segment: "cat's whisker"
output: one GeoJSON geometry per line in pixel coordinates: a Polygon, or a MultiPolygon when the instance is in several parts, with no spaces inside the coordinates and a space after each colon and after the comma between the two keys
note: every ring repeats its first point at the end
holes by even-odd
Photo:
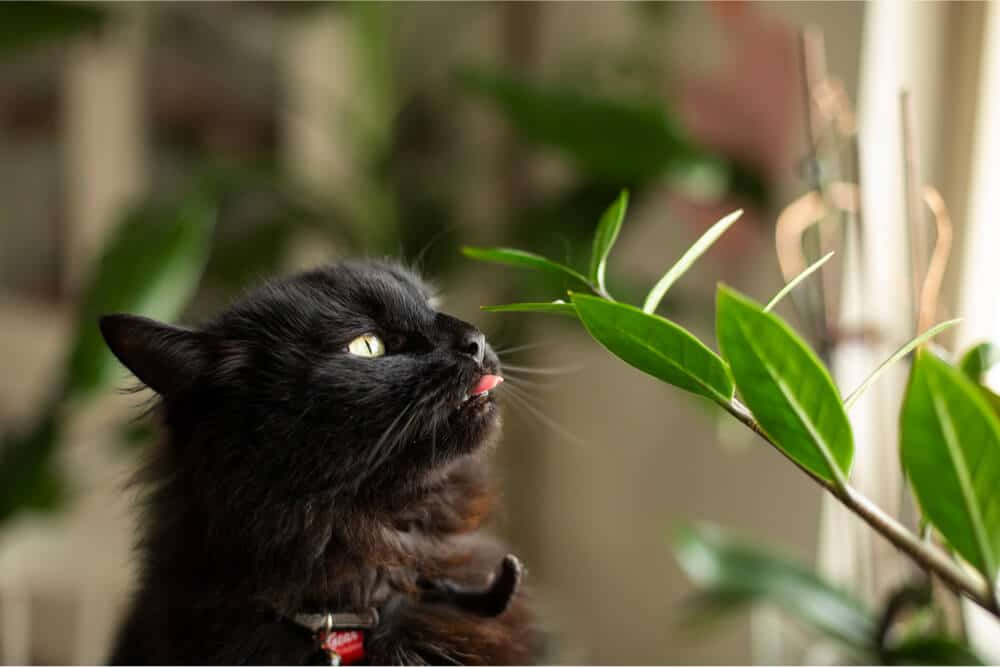
{"type": "Polygon", "coordinates": [[[525,393],[531,392],[544,394],[552,391],[559,386],[553,382],[541,382],[519,377],[515,375],[505,375],[505,385],[518,389],[525,393]]]}
{"type": "Polygon", "coordinates": [[[506,382],[503,386],[503,388],[523,399],[532,401],[536,401],[540,400],[539,397],[531,393],[527,388],[523,387],[515,380],[508,385],[506,382]]]}
{"type": "Polygon", "coordinates": [[[520,352],[536,349],[556,344],[559,341],[547,340],[505,348],[504,347],[494,348],[494,351],[498,357],[502,357],[520,352]]]}
{"type": "Polygon", "coordinates": [[[437,435],[438,423],[436,419],[432,423],[431,451],[431,461],[436,464],[436,437],[437,435]]]}
{"type": "Polygon", "coordinates": [[[400,421],[419,401],[415,400],[407,404],[405,408],[399,412],[379,438],[375,445],[369,452],[367,462],[367,476],[371,474],[374,470],[382,465],[393,448],[384,446],[387,440],[392,433],[395,427],[400,421]]]}
{"type": "Polygon", "coordinates": [[[538,390],[550,390],[556,387],[556,384],[549,382],[542,382],[521,377],[516,374],[503,372],[504,379],[515,386],[525,387],[538,390]]]}
{"type": "Polygon", "coordinates": [[[529,374],[546,375],[561,375],[579,372],[583,370],[583,365],[576,365],[561,367],[545,368],[547,367],[538,367],[504,364],[502,369],[529,374]]]}
{"type": "Polygon", "coordinates": [[[453,223],[448,223],[441,228],[437,233],[426,242],[413,259],[406,262],[415,269],[417,273],[423,273],[424,268],[423,263],[428,252],[434,245],[446,235],[457,231],[457,224],[453,223]]]}
{"type": "Polygon", "coordinates": [[[557,434],[565,438],[574,444],[585,446],[587,443],[579,436],[571,432],[557,422],[546,415],[539,409],[531,404],[530,400],[526,397],[519,394],[517,389],[512,386],[506,394],[517,406],[523,409],[538,420],[543,425],[551,429],[557,434]]]}
{"type": "Polygon", "coordinates": [[[411,414],[407,421],[399,431],[398,435],[388,449],[389,455],[395,455],[411,437],[410,428],[418,416],[419,410],[414,410],[411,414]]]}

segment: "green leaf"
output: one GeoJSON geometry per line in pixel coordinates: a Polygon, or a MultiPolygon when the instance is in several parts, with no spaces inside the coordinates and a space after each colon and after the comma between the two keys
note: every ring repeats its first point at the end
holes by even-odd
{"type": "Polygon", "coordinates": [[[535,312],[552,313],[565,315],[576,316],[576,310],[573,304],[566,303],[561,301],[553,302],[518,303],[490,306],[482,306],[481,309],[488,312],[535,312]]]}
{"type": "Polygon", "coordinates": [[[973,347],[963,354],[958,367],[972,380],[977,383],[981,382],[983,377],[990,368],[1000,361],[1000,348],[988,342],[983,342],[973,347]]]}
{"type": "Polygon", "coordinates": [[[996,416],[1000,419],[1000,396],[981,383],[987,371],[1000,360],[1000,348],[988,342],[984,342],[975,346],[962,355],[959,365],[960,370],[975,384],[981,395],[996,416]]]}
{"type": "Polygon", "coordinates": [[[703,525],[683,528],[674,542],[675,554],[682,569],[692,581],[704,590],[703,599],[717,612],[735,611],[751,604],[771,603],[823,633],[862,649],[870,648],[874,640],[876,624],[869,612],[849,594],[829,584],[803,565],[727,535],[716,527],[703,525]]]}
{"type": "Polygon", "coordinates": [[[627,208],[629,195],[627,190],[623,190],[618,197],[605,212],[602,216],[595,234],[590,269],[590,281],[606,292],[607,288],[605,283],[607,258],[617,238],[625,217],[627,208]]]}
{"type": "Polygon", "coordinates": [[[169,321],[178,316],[196,289],[209,255],[215,218],[215,205],[199,197],[195,197],[177,206],[140,209],[126,218],[105,247],[82,299],[82,306],[78,314],[77,333],[69,358],[65,389],[69,397],[82,397],[114,382],[118,377],[120,366],[103,342],[97,324],[98,317],[105,313],[124,312],[169,321]]]}
{"type": "Polygon", "coordinates": [[[992,583],[996,582],[1000,550],[1000,495],[996,488],[996,480],[1000,478],[1000,423],[976,386],[961,373],[926,350],[919,350],[913,366],[901,414],[901,460],[924,515],[958,553],[981,572],[992,583]]]}
{"type": "Polygon", "coordinates": [[[759,305],[720,284],[717,307],[717,335],[724,358],[728,360],[737,387],[760,426],[773,442],[793,460],[817,476],[840,487],[845,486],[853,455],[853,439],[848,419],[835,386],[827,370],[813,352],[789,326],[773,314],[764,312],[759,305]]]}
{"type": "Polygon", "coordinates": [[[0,2],[0,56],[8,56],[23,49],[32,47],[58,39],[64,39],[86,30],[94,31],[102,25],[107,17],[109,11],[97,3],[81,2],[0,2]]]}
{"type": "Polygon", "coordinates": [[[529,142],[564,151],[590,174],[623,183],[658,177],[673,167],[705,158],[703,152],[687,139],[677,120],[658,102],[614,99],[577,91],[560,84],[542,84],[482,68],[465,68],[460,73],[460,80],[466,90],[489,100],[502,112],[513,127],[529,142]]]}
{"type": "Polygon", "coordinates": [[[29,509],[42,512],[54,511],[63,505],[68,494],[67,486],[55,463],[55,456],[61,437],[59,423],[54,410],[49,410],[32,429],[23,433],[9,433],[0,442],[0,522],[7,520],[18,512],[29,509]]]}
{"type": "Polygon", "coordinates": [[[617,185],[647,182],[666,176],[682,179],[694,174],[707,172],[727,186],[729,191],[766,208],[770,196],[769,187],[760,170],[749,168],[735,159],[725,158],[709,151],[691,139],[672,111],[659,98],[633,99],[595,95],[590,91],[581,91],[559,83],[538,83],[484,68],[465,67],[459,73],[459,80],[467,91],[491,102],[527,142],[561,151],[588,177],[617,185]]]}
{"type": "Polygon", "coordinates": [[[552,275],[570,279],[578,285],[588,289],[593,289],[586,277],[571,268],[536,254],[509,248],[485,248],[463,247],[462,251],[464,255],[473,259],[505,265],[528,268],[543,271],[552,275]]]}
{"type": "Polygon", "coordinates": [[[1000,396],[985,386],[978,385],[978,389],[980,390],[980,394],[985,400],[988,405],[993,411],[996,416],[1000,419],[1000,396]]]}
{"type": "Polygon", "coordinates": [[[887,368],[904,357],[916,348],[922,345],[942,331],[951,327],[960,322],[962,319],[953,319],[934,326],[902,346],[870,374],[868,378],[844,399],[844,408],[848,410],[887,368]]]}
{"type": "Polygon", "coordinates": [[[734,223],[744,214],[742,209],[733,212],[719,220],[702,235],[666,273],[650,291],[646,298],[643,308],[644,313],[654,313],[662,299],[669,289],[712,244],[734,223]]]}
{"type": "Polygon", "coordinates": [[[658,316],[645,313],[629,305],[609,301],[588,295],[571,294],[578,315],[590,335],[611,352],[632,366],[665,382],[724,404],[731,400],[733,393],[733,382],[723,361],[692,334],[674,323],[658,316]]]}
{"type": "Polygon", "coordinates": [[[243,224],[224,237],[218,238],[205,270],[204,280],[206,284],[233,291],[241,290],[265,277],[273,275],[279,270],[295,232],[294,224],[287,220],[287,212],[282,211],[286,219],[258,224],[243,224]]]}
{"type": "Polygon", "coordinates": [[[887,649],[883,652],[883,663],[890,665],[980,665],[987,664],[967,646],[955,640],[945,637],[918,637],[905,641],[894,647],[887,649]]]}
{"type": "Polygon", "coordinates": [[[803,281],[825,264],[835,253],[831,251],[811,265],[806,268],[786,284],[765,306],[763,310],[767,312],[771,311],[781,300],[803,281]]]}

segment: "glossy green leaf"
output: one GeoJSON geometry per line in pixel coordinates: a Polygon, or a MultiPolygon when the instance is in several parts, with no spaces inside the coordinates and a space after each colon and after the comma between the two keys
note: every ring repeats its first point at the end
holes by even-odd
{"type": "Polygon", "coordinates": [[[846,483],[853,455],[853,439],[848,419],[837,390],[826,368],[800,337],[785,323],[773,314],[764,312],[759,305],[720,284],[717,307],[717,335],[723,356],[729,363],[737,388],[763,430],[785,454],[818,477],[841,486],[846,483]]]}
{"type": "Polygon", "coordinates": [[[976,386],[960,372],[926,350],[920,350],[914,363],[901,413],[900,436],[901,459],[924,516],[962,557],[984,574],[991,583],[996,581],[1000,551],[1000,497],[996,482],[1000,477],[1000,422],[976,386]]]}
{"type": "Polygon", "coordinates": [[[813,273],[822,267],[835,253],[831,251],[809,266],[807,267],[785,285],[765,306],[763,310],[769,312],[786,296],[796,287],[813,273]]]}
{"type": "Polygon", "coordinates": [[[869,648],[873,645],[876,624],[870,613],[849,594],[829,584],[803,565],[732,537],[715,527],[702,525],[684,528],[674,541],[674,551],[682,570],[702,589],[701,600],[709,602],[716,612],[724,613],[739,610],[751,604],[767,603],[774,604],[789,614],[822,632],[856,647],[869,648]]]}
{"type": "Polygon", "coordinates": [[[87,2],[26,2],[0,2],[0,56],[8,56],[19,51],[59,39],[66,39],[84,31],[96,31],[106,20],[109,10],[102,4],[87,2]]]}
{"type": "Polygon", "coordinates": [[[743,215],[743,210],[737,210],[722,218],[709,228],[683,255],[652,288],[647,296],[642,310],[647,313],[654,313],[664,296],[670,288],[715,242],[734,223],[743,215]]]}
{"type": "Polygon", "coordinates": [[[604,213],[601,218],[595,234],[591,259],[590,274],[590,280],[603,290],[607,290],[605,281],[607,258],[618,236],[626,214],[629,196],[627,190],[623,190],[618,197],[604,213]]]}
{"type": "Polygon", "coordinates": [[[938,324],[924,332],[899,348],[885,361],[881,364],[853,391],[844,399],[845,409],[849,409],[858,399],[877,379],[885,370],[915,349],[928,341],[939,333],[959,323],[962,319],[952,319],[938,324]]]}
{"type": "Polygon", "coordinates": [[[971,348],[962,355],[958,368],[975,382],[979,383],[990,368],[1000,361],[1000,347],[988,342],[983,342],[971,348]]]}
{"type": "Polygon", "coordinates": [[[572,299],[580,319],[591,336],[611,352],[632,366],[657,378],[691,392],[707,397],[720,403],[729,403],[733,394],[733,382],[723,361],[692,334],[676,324],[658,316],[645,313],[627,304],[618,303],[587,295],[573,294],[572,299]]]}
{"type": "Polygon", "coordinates": [[[102,340],[97,323],[99,315],[123,311],[169,322],[178,316],[196,289],[209,255],[215,218],[215,205],[196,196],[178,206],[142,209],[127,217],[116,230],[95,266],[95,271],[83,295],[75,340],[69,357],[66,390],[70,397],[84,396],[112,383],[120,377],[120,367],[102,340]]]}
{"type": "Polygon", "coordinates": [[[967,646],[955,640],[945,637],[916,637],[905,641],[896,646],[887,649],[882,653],[883,664],[892,665],[980,665],[987,664],[967,646]]]}
{"type": "Polygon", "coordinates": [[[530,252],[507,248],[485,248],[463,247],[462,251],[464,255],[473,259],[499,264],[532,269],[542,271],[564,279],[568,278],[577,286],[591,289],[590,284],[586,277],[571,268],[530,252]]]}
{"type": "Polygon", "coordinates": [[[491,306],[482,306],[481,309],[488,312],[535,312],[552,313],[565,315],[576,316],[576,310],[573,304],[557,301],[555,302],[531,302],[507,304],[491,306]]]}

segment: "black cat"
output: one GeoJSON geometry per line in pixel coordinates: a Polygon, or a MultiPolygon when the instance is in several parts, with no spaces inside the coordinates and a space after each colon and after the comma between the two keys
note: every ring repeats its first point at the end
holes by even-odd
{"type": "Polygon", "coordinates": [[[500,383],[499,361],[477,328],[434,309],[427,286],[401,266],[386,262],[345,262],[263,286],[201,328],[188,330],[125,314],[103,316],[99,326],[110,349],[146,385],[159,394],[156,411],[167,433],[141,474],[147,509],[141,541],[141,580],[112,656],[113,663],[149,664],[227,663],[513,664],[532,662],[539,645],[519,584],[521,565],[479,527],[494,505],[483,453],[498,439],[500,419],[492,390],[500,383]]]}

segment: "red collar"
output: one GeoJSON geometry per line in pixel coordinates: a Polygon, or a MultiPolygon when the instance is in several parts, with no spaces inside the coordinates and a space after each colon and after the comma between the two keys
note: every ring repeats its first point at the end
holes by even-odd
{"type": "Polygon", "coordinates": [[[377,609],[369,608],[360,613],[341,613],[297,614],[292,620],[297,624],[313,632],[318,644],[318,648],[331,665],[349,665],[357,663],[365,657],[364,643],[366,631],[378,625],[379,617],[377,609]]]}

